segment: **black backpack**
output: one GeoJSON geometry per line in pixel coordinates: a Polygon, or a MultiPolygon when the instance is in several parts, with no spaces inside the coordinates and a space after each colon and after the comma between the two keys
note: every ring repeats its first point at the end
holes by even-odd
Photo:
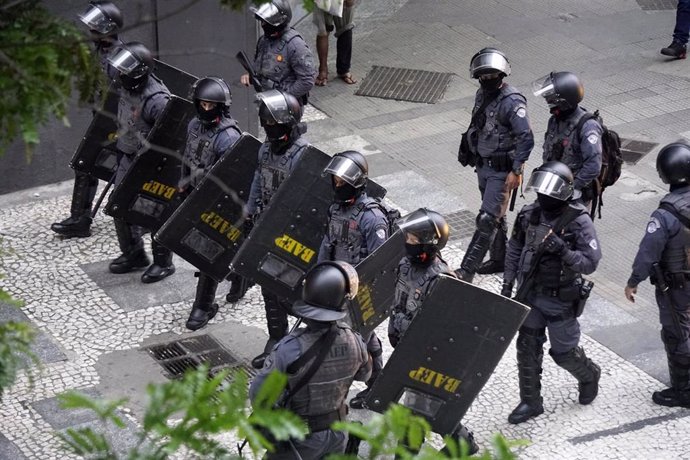
{"type": "Polygon", "coordinates": [[[622,170],[623,159],[621,149],[621,142],[618,133],[606,127],[597,109],[594,113],[587,113],[582,116],[578,123],[576,130],[579,134],[585,122],[591,119],[595,119],[603,128],[602,139],[602,164],[600,172],[594,184],[594,196],[592,202],[592,207],[591,216],[593,220],[597,214],[601,219],[601,207],[603,207],[603,193],[607,187],[614,185],[620,177],[622,170]]]}
{"type": "Polygon", "coordinates": [[[397,222],[401,215],[400,211],[398,209],[386,207],[380,199],[374,197],[374,200],[366,205],[366,209],[379,208],[386,217],[388,224],[388,237],[392,236],[398,229],[397,222]]]}

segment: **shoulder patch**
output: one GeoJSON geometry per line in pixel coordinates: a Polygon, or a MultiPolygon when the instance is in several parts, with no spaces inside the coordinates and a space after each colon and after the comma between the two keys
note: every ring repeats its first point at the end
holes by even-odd
{"type": "Polygon", "coordinates": [[[382,228],[378,229],[377,228],[376,233],[377,237],[381,240],[385,240],[386,238],[386,230],[382,228]]]}
{"type": "Polygon", "coordinates": [[[592,239],[589,243],[589,245],[593,250],[597,250],[598,248],[598,244],[596,239],[592,239]]]}
{"type": "Polygon", "coordinates": [[[594,144],[598,143],[599,139],[599,138],[598,134],[594,133],[591,133],[587,138],[587,139],[590,144],[594,144]]]}
{"type": "Polygon", "coordinates": [[[655,217],[652,217],[650,221],[647,226],[647,230],[646,228],[647,233],[653,233],[658,229],[660,228],[660,224],[659,220],[655,217]]]}
{"type": "Polygon", "coordinates": [[[516,116],[521,117],[519,118],[524,118],[526,115],[526,110],[524,107],[520,107],[516,112],[516,116]]]}

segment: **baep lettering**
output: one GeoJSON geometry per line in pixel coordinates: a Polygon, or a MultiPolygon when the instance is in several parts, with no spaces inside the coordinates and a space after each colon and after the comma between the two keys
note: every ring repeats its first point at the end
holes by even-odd
{"type": "Polygon", "coordinates": [[[172,199],[176,192],[176,188],[161,183],[154,180],[151,180],[143,185],[141,189],[147,192],[158,197],[162,197],[168,200],[172,199]]]}
{"type": "Polygon", "coordinates": [[[200,220],[208,225],[219,233],[233,242],[237,241],[242,234],[240,230],[215,212],[209,211],[201,214],[200,220]]]}
{"type": "Polygon", "coordinates": [[[362,316],[362,320],[365,322],[375,314],[375,311],[373,307],[373,300],[372,300],[370,287],[367,285],[360,285],[356,298],[359,304],[362,316]]]}
{"type": "Polygon", "coordinates": [[[450,393],[455,393],[461,384],[460,380],[448,376],[436,371],[423,367],[419,367],[418,369],[410,371],[408,375],[412,379],[431,386],[435,388],[442,389],[450,393]]]}
{"type": "Polygon", "coordinates": [[[286,234],[284,235],[275,239],[276,246],[293,255],[299,258],[306,263],[309,263],[317,252],[300,243],[286,234]]]}

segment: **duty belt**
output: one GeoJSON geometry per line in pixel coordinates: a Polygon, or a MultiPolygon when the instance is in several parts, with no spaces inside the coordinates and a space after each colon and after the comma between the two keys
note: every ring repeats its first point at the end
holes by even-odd
{"type": "Polygon", "coordinates": [[[485,165],[498,172],[506,172],[512,170],[513,161],[508,152],[499,152],[491,154],[489,157],[482,157],[481,155],[477,155],[476,160],[476,166],[482,167],[485,165]]]}
{"type": "MultiPolygon", "coordinates": [[[[665,273],[665,279],[669,288],[672,289],[683,289],[686,287],[690,286],[689,282],[690,280],[690,273],[680,272],[678,273],[665,273]]],[[[650,278],[651,283],[656,286],[656,279],[650,278]]]]}
{"type": "Polygon", "coordinates": [[[340,409],[327,413],[319,415],[306,417],[307,424],[311,433],[325,430],[330,428],[331,424],[336,421],[345,420],[347,413],[347,406],[343,405],[340,409]]]}

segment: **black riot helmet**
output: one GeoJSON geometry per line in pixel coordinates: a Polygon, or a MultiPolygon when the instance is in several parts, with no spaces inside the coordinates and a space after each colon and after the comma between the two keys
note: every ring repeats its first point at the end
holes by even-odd
{"type": "Polygon", "coordinates": [[[406,234],[411,233],[417,237],[420,245],[428,245],[438,250],[443,249],[447,243],[449,236],[449,227],[442,215],[432,210],[425,208],[421,208],[403,217],[396,222],[401,231],[406,234]]]}
{"type": "Polygon", "coordinates": [[[550,109],[558,109],[562,111],[569,111],[575,109],[582,100],[584,96],[584,88],[579,78],[573,72],[553,72],[548,75],[536,80],[532,84],[534,95],[544,97],[550,109]]]}
{"type": "Polygon", "coordinates": [[[209,76],[199,79],[192,85],[189,96],[193,101],[200,120],[205,124],[211,124],[217,121],[221,117],[229,115],[229,111],[232,101],[231,92],[229,87],[225,81],[218,77],[209,76]],[[200,104],[201,100],[215,103],[216,107],[210,110],[204,110],[200,104]]]}
{"type": "Polygon", "coordinates": [[[154,66],[154,59],[152,54],[146,46],[139,42],[130,42],[112,51],[108,58],[108,62],[112,66],[119,72],[120,80],[124,88],[130,91],[139,91],[145,86],[148,76],[152,73],[154,66]]]}
{"type": "Polygon", "coordinates": [[[293,312],[298,316],[318,321],[328,322],[342,319],[347,315],[346,302],[355,298],[358,291],[359,280],[356,270],[348,263],[341,261],[325,261],[314,266],[307,274],[303,283],[302,300],[297,302],[293,306],[293,312]]]}
{"type": "Polygon", "coordinates": [[[251,7],[250,10],[254,13],[256,18],[262,22],[262,27],[264,34],[270,37],[278,36],[283,30],[287,28],[292,18],[292,12],[290,4],[287,0],[272,0],[268,3],[265,3],[258,7],[251,7]]]}
{"type": "Polygon", "coordinates": [[[501,78],[510,75],[511,69],[509,62],[505,54],[501,51],[492,47],[488,47],[482,49],[473,56],[470,63],[470,77],[477,79],[482,75],[498,73],[501,78]]]}
{"type": "Polygon", "coordinates": [[[115,35],[123,26],[123,17],[119,8],[111,2],[107,1],[92,1],[84,12],[78,16],[81,22],[87,26],[93,32],[102,35],[115,35]]]}
{"type": "Polygon", "coordinates": [[[330,174],[332,177],[332,182],[335,192],[335,201],[342,204],[352,204],[365,190],[368,179],[368,163],[365,157],[359,152],[352,150],[336,153],[324,170],[324,174],[330,174]],[[335,176],[345,182],[336,186],[335,176]]]}
{"type": "Polygon", "coordinates": [[[674,185],[687,184],[690,179],[690,145],[680,142],[676,142],[667,145],[661,149],[657,157],[656,168],[660,178],[665,184],[674,185]]]}
{"type": "Polygon", "coordinates": [[[259,102],[259,116],[262,126],[269,124],[277,124],[293,126],[300,122],[302,115],[302,107],[298,100],[291,94],[278,90],[269,90],[257,94],[256,96],[259,102]]]}
{"type": "Polygon", "coordinates": [[[563,163],[556,161],[549,161],[534,170],[526,186],[526,191],[533,191],[537,192],[537,199],[542,209],[548,212],[554,212],[564,208],[573,195],[574,189],[574,177],[569,167],[563,163]]]}

